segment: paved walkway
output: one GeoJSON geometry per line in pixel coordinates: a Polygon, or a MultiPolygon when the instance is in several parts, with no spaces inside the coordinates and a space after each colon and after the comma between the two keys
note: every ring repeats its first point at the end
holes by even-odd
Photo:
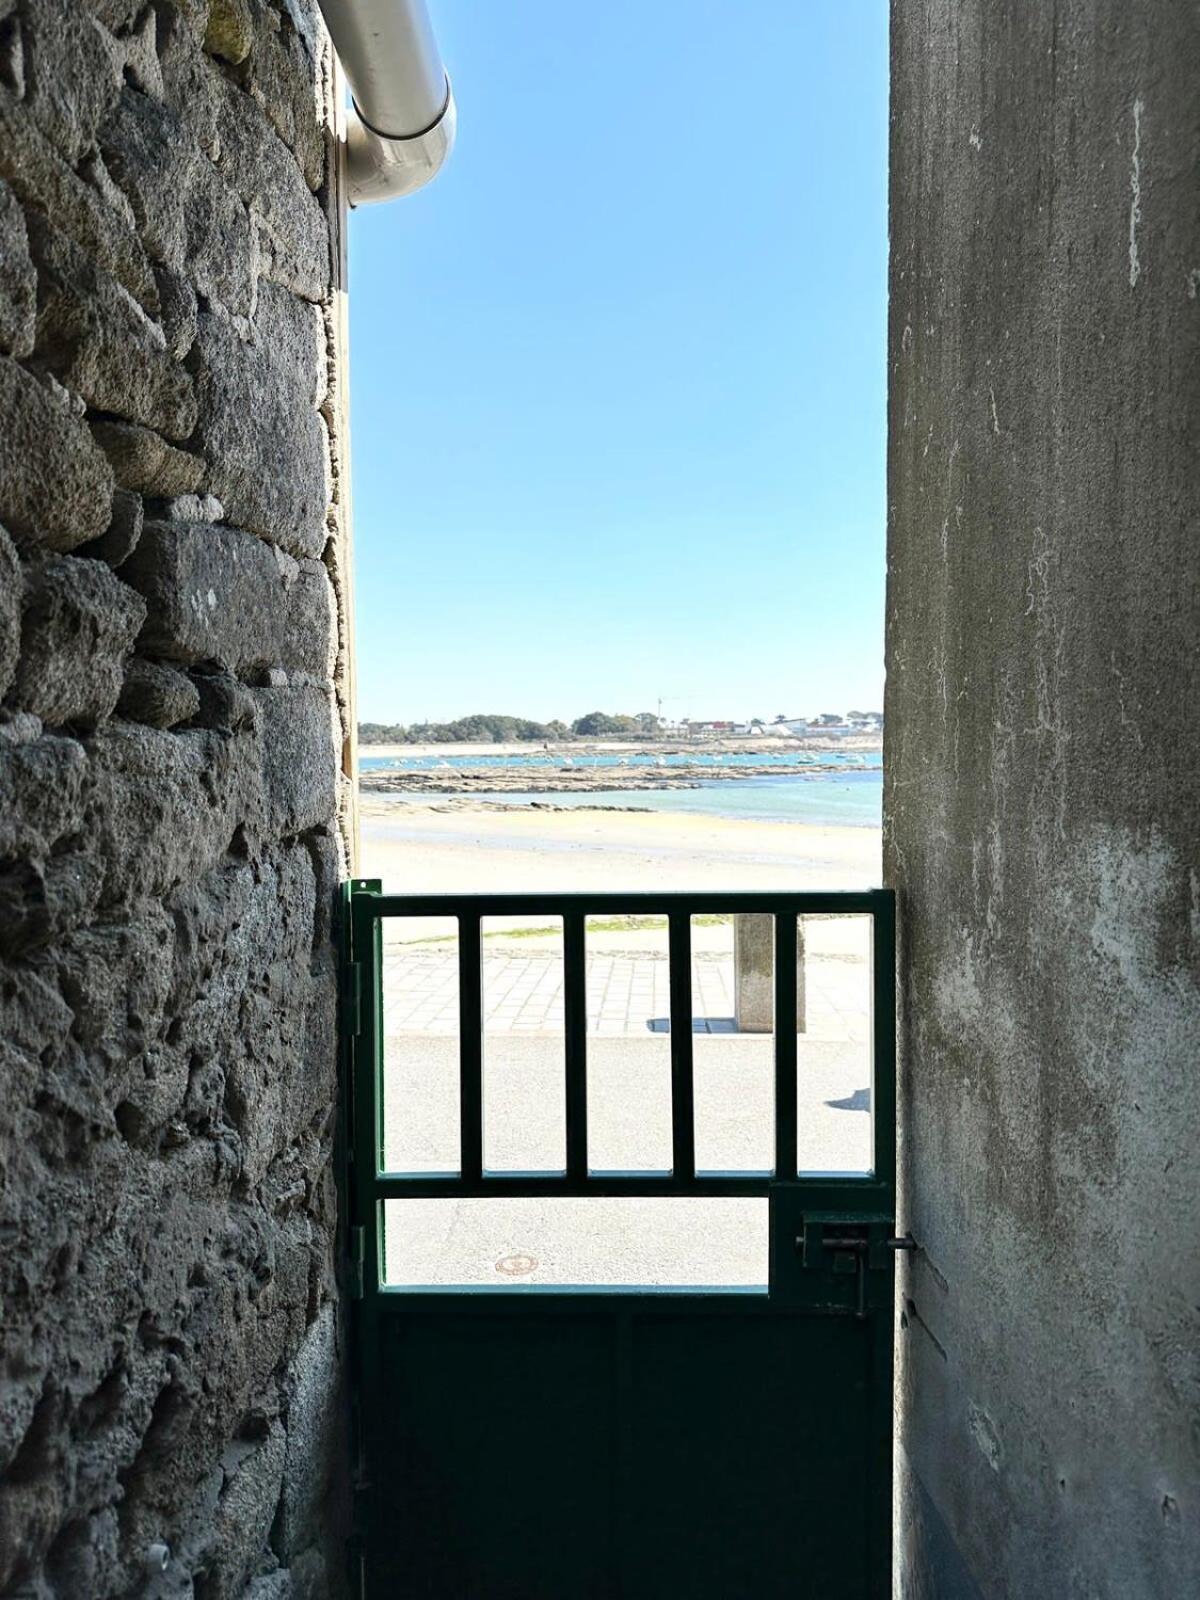
{"type": "MultiPolygon", "coordinates": [[[[590,1284],[750,1286],[766,1282],[767,1202],[755,1199],[613,1200],[441,1200],[388,1202],[387,1275],[391,1283],[493,1286],[590,1284]]],[[[643,928],[636,938],[616,931],[588,946],[587,983],[589,1158],[593,1171],[665,1171],[671,1162],[669,1010],[669,966],[664,939],[643,928]]],[[[525,935],[485,940],[483,958],[484,1026],[484,1162],[489,1171],[561,1171],[565,1160],[562,960],[557,938],[525,935]]],[[[454,1171],[458,1160],[458,966],[456,941],[437,934],[423,942],[386,942],[383,961],[385,1028],[384,1160],[393,1171],[454,1171]]],[[[802,1172],[860,1172],[870,1167],[870,967],[856,934],[827,927],[806,943],[804,1026],[798,1037],[798,1154],[802,1172]]],[[[732,931],[727,927],[694,929],[692,976],[694,1016],[695,1047],[694,1081],[697,1166],[702,1171],[768,1171],[773,1160],[774,1052],[770,1035],[738,1033],[734,1021],[732,931]]]]}
{"type": "MultiPolygon", "coordinates": [[[[621,1036],[669,1032],[669,964],[664,951],[588,955],[586,980],[588,1032],[599,1035],[621,1036]]],[[[554,947],[514,950],[486,951],[483,958],[484,1027],[487,1033],[537,1034],[563,1031],[563,968],[554,947]]],[[[458,1033],[458,973],[456,945],[452,943],[384,948],[384,1012],[387,1032],[445,1035],[458,1033]]],[[[806,1034],[863,1041],[869,1034],[867,975],[864,966],[836,959],[809,961],[806,973],[806,1034]]],[[[705,952],[692,957],[693,1033],[736,1034],[732,954],[705,952]]]]}
{"type": "MultiPolygon", "coordinates": [[[[485,953],[483,963],[484,1021],[487,1032],[536,1033],[561,1031],[563,1024],[563,975],[561,959],[551,950],[485,953]]],[[[633,1032],[669,1030],[669,964],[664,954],[592,955],[587,962],[588,1031],[592,1033],[622,1035],[633,1032]]],[[[453,945],[429,948],[393,947],[384,954],[385,1019],[389,1030],[438,1034],[458,1032],[458,979],[456,950],[453,945]]],[[[693,1031],[712,1033],[734,1032],[732,960],[702,957],[693,961],[693,1031]]]]}

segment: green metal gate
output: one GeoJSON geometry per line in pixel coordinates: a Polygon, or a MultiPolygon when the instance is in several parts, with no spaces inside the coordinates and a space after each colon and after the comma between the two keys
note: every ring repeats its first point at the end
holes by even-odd
{"type": "Polygon", "coordinates": [[[847,1600],[890,1595],[893,1289],[894,1214],[894,907],[891,893],[401,897],[359,879],[346,892],[344,1019],[356,1437],[356,1565],[367,1600],[412,1596],[467,1600],[732,1600],[736,1597],[847,1600]],[[797,918],[852,915],[870,918],[873,1158],[863,1176],[798,1174],[797,1035],[791,1024],[774,1028],[774,1172],[697,1173],[693,1104],[691,917],[712,913],[773,918],[775,1020],[793,1018],[797,1004],[797,918]],[[503,1197],[755,1197],[769,1205],[769,1271],[762,1289],[436,1289],[390,1286],[385,1281],[387,1207],[398,1200],[503,1197]],[[598,1173],[589,1168],[585,918],[664,915],[669,923],[671,1172],[598,1173]],[[562,918],[566,1159],[561,1173],[488,1173],[483,1165],[482,917],[562,918]],[[458,926],[460,1159],[449,1175],[386,1170],[382,930],[389,917],[455,917],[458,926]]]}

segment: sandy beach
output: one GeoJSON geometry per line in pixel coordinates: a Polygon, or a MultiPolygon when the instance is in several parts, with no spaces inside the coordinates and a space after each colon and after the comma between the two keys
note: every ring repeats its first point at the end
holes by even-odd
{"type": "Polygon", "coordinates": [[[795,823],[638,811],[439,808],[363,795],[361,875],[379,879],[393,892],[421,893],[711,890],[863,889],[880,883],[881,836],[878,829],[865,827],[821,827],[795,823]]]}

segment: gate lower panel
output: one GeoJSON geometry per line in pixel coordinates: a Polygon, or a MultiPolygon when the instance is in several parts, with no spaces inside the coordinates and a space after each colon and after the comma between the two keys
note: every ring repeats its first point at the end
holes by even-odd
{"type": "Polygon", "coordinates": [[[884,1595],[886,1550],[872,1526],[881,1478],[888,1482],[887,1439],[863,1449],[873,1430],[872,1397],[890,1389],[891,1320],[877,1313],[863,1320],[700,1299],[571,1296],[558,1303],[486,1311],[407,1303],[382,1320],[379,1387],[370,1414],[370,1596],[458,1596],[492,1600],[659,1600],[672,1596],[768,1599],[884,1595]]]}

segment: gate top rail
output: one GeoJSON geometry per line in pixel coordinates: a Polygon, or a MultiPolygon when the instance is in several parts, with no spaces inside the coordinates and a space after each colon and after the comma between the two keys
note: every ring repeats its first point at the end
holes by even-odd
{"type": "Polygon", "coordinates": [[[798,890],[784,891],[549,892],[522,894],[384,894],[373,880],[352,880],[350,886],[354,910],[370,917],[454,915],[466,918],[534,914],[686,915],[708,912],[820,915],[887,913],[894,903],[894,890],[878,888],[859,891],[798,890]]]}

